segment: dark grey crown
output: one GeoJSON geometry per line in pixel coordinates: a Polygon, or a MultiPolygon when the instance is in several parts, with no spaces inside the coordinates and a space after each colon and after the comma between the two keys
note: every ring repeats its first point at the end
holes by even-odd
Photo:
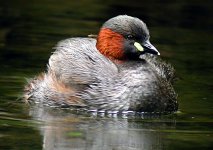
{"type": "Polygon", "coordinates": [[[125,15],[120,15],[110,19],[103,24],[102,28],[108,28],[116,32],[121,34],[126,37],[129,35],[140,38],[147,39],[149,38],[149,33],[148,29],[146,25],[143,21],[138,18],[125,15]]]}

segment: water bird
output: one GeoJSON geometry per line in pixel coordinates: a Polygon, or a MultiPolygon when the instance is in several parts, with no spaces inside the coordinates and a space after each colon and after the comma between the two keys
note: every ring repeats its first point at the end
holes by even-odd
{"type": "Polygon", "coordinates": [[[107,111],[129,111],[152,112],[172,112],[177,110],[178,106],[177,99],[177,95],[172,85],[175,77],[175,73],[174,68],[159,57],[160,53],[150,42],[150,33],[145,23],[138,18],[125,15],[120,15],[106,21],[102,26],[96,38],[90,37],[79,37],[66,39],[58,42],[53,53],[50,57],[46,72],[42,73],[29,81],[24,90],[24,97],[27,102],[32,103],[39,103],[43,105],[62,107],[86,108],[90,110],[107,111]]]}

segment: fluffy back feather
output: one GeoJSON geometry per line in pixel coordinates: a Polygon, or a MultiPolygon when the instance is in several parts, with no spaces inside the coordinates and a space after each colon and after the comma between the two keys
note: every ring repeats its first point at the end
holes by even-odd
{"type": "Polygon", "coordinates": [[[96,47],[96,41],[95,39],[87,38],[70,38],[59,42],[55,48],[56,50],[50,58],[49,60],[49,64],[48,71],[54,72],[56,76],[56,78],[63,82],[63,83],[67,85],[84,84],[88,84],[93,82],[96,81],[96,82],[105,80],[105,81],[118,73],[118,70],[115,64],[113,63],[99,52],[96,47]]]}

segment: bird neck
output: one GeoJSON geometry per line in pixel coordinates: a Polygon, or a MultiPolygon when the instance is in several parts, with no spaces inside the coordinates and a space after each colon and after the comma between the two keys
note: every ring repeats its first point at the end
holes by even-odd
{"type": "Polygon", "coordinates": [[[123,60],[124,58],[124,54],[123,45],[124,39],[122,35],[111,30],[112,29],[105,28],[101,28],[101,29],[98,35],[97,40],[96,46],[97,48],[100,52],[102,54],[106,57],[110,59],[118,62],[123,60]]]}

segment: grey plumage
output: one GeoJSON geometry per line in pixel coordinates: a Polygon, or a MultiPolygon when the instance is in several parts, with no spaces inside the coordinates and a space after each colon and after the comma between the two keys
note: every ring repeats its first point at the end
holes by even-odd
{"type": "MultiPolygon", "coordinates": [[[[177,111],[177,96],[173,88],[172,83],[175,75],[173,67],[169,64],[164,62],[159,58],[151,54],[141,54],[140,58],[132,59],[134,57],[139,55],[132,55],[131,59],[128,60],[121,63],[116,63],[99,52],[96,47],[97,39],[87,38],[71,38],[59,42],[54,49],[55,51],[50,58],[47,70],[47,72],[30,81],[28,85],[25,88],[25,99],[29,102],[41,103],[52,106],[72,107],[81,107],[90,109],[107,110],[117,111],[124,110],[147,111],[152,112],[177,111]]],[[[149,32],[146,26],[146,24],[139,19],[124,15],[109,19],[102,27],[110,29],[115,32],[119,33],[125,37],[129,34],[133,35],[136,39],[135,40],[142,43],[149,40],[149,32]]],[[[130,44],[135,41],[132,38],[129,42],[126,38],[126,44],[130,44]]],[[[128,49],[130,53],[125,54],[131,54],[132,44],[128,49]]],[[[136,51],[135,47],[132,48],[136,51]]]]}
{"type": "Polygon", "coordinates": [[[49,70],[53,71],[60,80],[64,83],[69,85],[78,84],[87,84],[91,83],[95,81],[104,80],[102,79],[106,80],[118,72],[117,68],[114,63],[113,63],[108,59],[102,55],[101,56],[100,52],[95,48],[96,40],[88,38],[72,38],[59,42],[58,44],[55,48],[56,50],[50,58],[49,61],[49,70]]]}
{"type": "Polygon", "coordinates": [[[102,28],[108,28],[116,32],[121,34],[125,37],[129,36],[127,35],[132,35],[137,37],[138,33],[140,33],[140,36],[142,36],[137,38],[143,38],[139,40],[145,41],[143,40],[149,39],[149,31],[145,23],[141,20],[135,17],[133,17],[125,15],[119,15],[119,16],[112,18],[107,21],[103,24],[102,28]]]}
{"type": "Polygon", "coordinates": [[[88,107],[89,109],[112,110],[130,110],[153,111],[166,111],[169,109],[174,110],[176,106],[176,95],[171,85],[168,72],[173,72],[173,68],[160,60],[156,61],[156,57],[151,55],[144,55],[142,61],[128,61],[120,65],[116,65],[98,51],[95,46],[96,40],[88,38],[72,38],[59,42],[55,48],[56,50],[50,58],[48,70],[43,80],[39,80],[33,84],[33,90],[31,99],[35,99],[38,101],[51,105],[55,104],[58,105],[66,105],[88,107]],[[77,92],[69,93],[61,93],[52,89],[52,73],[54,73],[56,79],[61,81],[66,85],[76,89],[77,92]],[[66,102],[71,97],[76,97],[82,100],[74,103],[66,102]],[[171,103],[173,106],[168,108],[171,103]]]}

